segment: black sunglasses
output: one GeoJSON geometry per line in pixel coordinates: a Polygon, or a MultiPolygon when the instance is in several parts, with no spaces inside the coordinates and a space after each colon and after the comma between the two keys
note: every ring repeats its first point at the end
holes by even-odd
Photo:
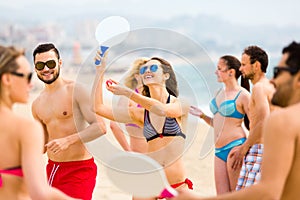
{"type": "Polygon", "coordinates": [[[27,74],[15,72],[10,72],[11,74],[19,77],[23,77],[26,78],[28,83],[30,83],[32,78],[32,74],[34,73],[31,72],[27,74]]]}
{"type": "Polygon", "coordinates": [[[299,70],[298,68],[285,67],[277,66],[275,68],[274,66],[273,73],[273,77],[274,79],[283,71],[289,72],[291,75],[295,75],[299,70]]]}
{"type": "Polygon", "coordinates": [[[52,69],[56,67],[56,61],[54,60],[49,60],[45,62],[39,62],[35,63],[35,68],[38,70],[43,70],[45,66],[45,65],[50,69],[52,69]]]}

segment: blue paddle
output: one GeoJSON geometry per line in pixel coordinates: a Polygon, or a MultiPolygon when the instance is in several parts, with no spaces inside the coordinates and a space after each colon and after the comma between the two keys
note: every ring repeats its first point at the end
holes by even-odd
{"type": "MultiPolygon", "coordinates": [[[[117,44],[122,42],[127,36],[130,30],[130,26],[128,22],[125,18],[118,16],[111,16],[104,19],[97,25],[95,33],[95,37],[98,42],[99,42],[101,53],[100,55],[103,56],[106,50],[110,47],[117,44]]],[[[96,60],[94,64],[98,65],[101,63],[100,60],[96,60]]]]}

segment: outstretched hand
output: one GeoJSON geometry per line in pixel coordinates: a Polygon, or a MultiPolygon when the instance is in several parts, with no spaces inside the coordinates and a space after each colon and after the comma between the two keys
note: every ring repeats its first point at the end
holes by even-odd
{"type": "Polygon", "coordinates": [[[189,113],[195,116],[199,117],[203,115],[204,114],[201,109],[198,108],[194,106],[190,106],[190,108],[189,113]]]}
{"type": "Polygon", "coordinates": [[[111,79],[110,79],[106,81],[106,89],[116,95],[121,95],[129,97],[130,93],[131,93],[131,89],[130,89],[111,79]]]}

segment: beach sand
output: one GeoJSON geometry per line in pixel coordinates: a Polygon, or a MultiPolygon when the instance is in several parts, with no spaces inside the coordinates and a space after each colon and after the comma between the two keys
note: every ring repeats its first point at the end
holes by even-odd
{"type": "MultiPolygon", "coordinates": [[[[194,138],[190,140],[189,147],[187,147],[183,157],[185,164],[187,176],[194,184],[194,191],[198,192],[204,196],[208,196],[215,195],[215,190],[213,169],[214,167],[213,163],[214,153],[212,149],[205,156],[201,156],[200,153],[202,147],[205,141],[205,137],[208,132],[209,127],[204,122],[199,119],[194,119],[195,123],[192,123],[195,125],[190,125],[192,129],[197,131],[194,138]]],[[[96,182],[96,186],[93,195],[93,200],[128,200],[132,199],[131,195],[125,193],[121,191],[112,184],[106,175],[106,166],[95,156],[98,169],[98,173],[96,182]]],[[[39,90],[34,90],[36,91],[32,92],[29,104],[25,105],[16,105],[15,110],[22,115],[27,116],[32,118],[31,111],[31,104],[32,100],[36,98],[39,93],[39,90]]],[[[114,141],[114,145],[118,145],[115,141],[111,132],[108,125],[107,128],[107,134],[102,137],[107,137],[110,141],[114,141]]],[[[45,155],[45,164],[47,159],[45,155]]],[[[105,120],[107,124],[109,120],[105,120]]],[[[187,133],[187,137],[189,137],[189,133],[187,133]]]]}

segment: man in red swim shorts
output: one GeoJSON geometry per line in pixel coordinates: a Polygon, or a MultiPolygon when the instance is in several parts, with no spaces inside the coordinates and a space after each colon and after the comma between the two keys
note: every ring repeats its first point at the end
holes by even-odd
{"type": "Polygon", "coordinates": [[[72,197],[86,200],[90,200],[96,183],[97,167],[91,154],[88,152],[83,143],[90,141],[106,133],[105,125],[102,119],[94,114],[90,107],[91,103],[89,94],[82,85],[78,84],[73,81],[64,79],[59,76],[62,61],[60,57],[57,49],[51,42],[37,46],[33,53],[35,70],[39,79],[45,83],[45,88],[35,100],[32,105],[32,111],[34,118],[41,122],[44,128],[45,140],[45,146],[49,160],[47,167],[47,173],[50,185],[61,190],[72,197]],[[87,122],[90,125],[86,126],[87,122]]]}

